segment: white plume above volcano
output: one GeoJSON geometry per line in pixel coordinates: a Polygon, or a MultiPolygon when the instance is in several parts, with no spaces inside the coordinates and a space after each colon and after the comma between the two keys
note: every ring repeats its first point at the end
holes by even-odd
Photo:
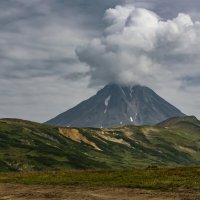
{"type": "Polygon", "coordinates": [[[149,10],[141,8],[138,8],[132,5],[125,5],[123,6],[117,6],[106,11],[104,18],[106,26],[102,36],[94,39],[84,46],[77,48],[76,53],[80,61],[85,63],[90,67],[91,85],[101,85],[105,83],[113,82],[123,84],[137,83],[156,88],[160,85],[164,86],[168,83],[168,87],[183,87],[188,80],[200,77],[200,21],[193,21],[188,14],[180,13],[176,18],[169,20],[165,20],[161,18],[155,13],[149,10]]]}

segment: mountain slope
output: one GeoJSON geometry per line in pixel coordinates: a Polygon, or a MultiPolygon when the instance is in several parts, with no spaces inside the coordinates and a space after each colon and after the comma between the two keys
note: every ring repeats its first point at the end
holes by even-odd
{"type": "Polygon", "coordinates": [[[184,114],[176,108],[160,97],[154,91],[147,87],[137,85],[132,87],[126,86],[121,86],[114,84],[109,84],[92,97],[69,110],[46,122],[48,124],[59,126],[86,127],[110,127],[129,124],[139,125],[148,124],[156,124],[162,121],[172,117],[179,116],[183,116],[184,114]]]}
{"type": "Polygon", "coordinates": [[[83,169],[96,168],[120,168],[145,167],[150,165],[167,166],[179,166],[200,165],[200,122],[192,117],[179,117],[177,123],[177,119],[170,119],[170,125],[162,124],[154,126],[136,126],[130,125],[117,128],[106,128],[102,129],[94,128],[61,128],[20,120],[4,119],[0,120],[0,171],[22,171],[41,170],[71,168],[79,168],[83,169]]]}

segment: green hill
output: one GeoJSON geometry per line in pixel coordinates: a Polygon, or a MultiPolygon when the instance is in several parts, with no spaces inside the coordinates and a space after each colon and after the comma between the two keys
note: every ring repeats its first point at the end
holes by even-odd
{"type": "Polygon", "coordinates": [[[21,171],[44,170],[57,170],[67,168],[85,169],[100,168],[128,168],[154,166],[195,166],[200,165],[200,122],[194,117],[180,117],[170,119],[155,126],[127,126],[115,128],[98,129],[90,128],[59,128],[42,124],[16,119],[4,119],[0,120],[0,171],[21,171]]]}

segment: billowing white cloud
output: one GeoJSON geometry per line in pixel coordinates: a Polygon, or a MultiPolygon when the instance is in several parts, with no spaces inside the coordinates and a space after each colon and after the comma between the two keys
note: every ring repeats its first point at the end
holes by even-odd
{"type": "Polygon", "coordinates": [[[131,5],[127,5],[123,6],[117,6],[113,9],[108,9],[105,14],[104,18],[107,25],[102,36],[102,37],[94,39],[88,44],[77,49],[77,54],[80,60],[90,66],[91,84],[102,84],[110,82],[125,83],[137,83],[147,85],[155,88],[159,85],[168,84],[172,84],[181,87],[186,77],[200,76],[200,22],[196,21],[193,21],[189,15],[181,13],[175,18],[171,20],[163,20],[155,13],[149,10],[135,7],[131,5]]]}

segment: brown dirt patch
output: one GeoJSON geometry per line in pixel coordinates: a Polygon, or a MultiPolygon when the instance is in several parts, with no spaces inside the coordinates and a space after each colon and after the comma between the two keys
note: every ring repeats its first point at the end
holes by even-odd
{"type": "Polygon", "coordinates": [[[57,200],[112,200],[200,200],[200,191],[195,191],[185,190],[170,192],[164,192],[145,190],[137,189],[115,188],[85,188],[81,187],[59,186],[51,186],[35,185],[31,186],[15,184],[0,184],[0,200],[44,200],[48,199],[57,200]]]}
{"type": "Polygon", "coordinates": [[[99,151],[102,151],[96,144],[88,140],[85,136],[80,133],[78,129],[64,128],[59,128],[59,130],[60,134],[61,134],[66,137],[76,142],[82,143],[80,142],[82,142],[93,147],[95,149],[99,151]]]}

